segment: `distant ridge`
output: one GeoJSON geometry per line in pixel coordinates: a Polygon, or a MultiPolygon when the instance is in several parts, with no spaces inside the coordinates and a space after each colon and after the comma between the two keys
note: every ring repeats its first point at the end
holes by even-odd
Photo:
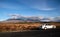
{"type": "Polygon", "coordinates": [[[10,18],[6,20],[1,22],[60,22],[60,17],[49,18],[45,18],[45,17],[41,19],[40,17],[25,17],[21,16],[23,17],[11,18],[10,18]]]}

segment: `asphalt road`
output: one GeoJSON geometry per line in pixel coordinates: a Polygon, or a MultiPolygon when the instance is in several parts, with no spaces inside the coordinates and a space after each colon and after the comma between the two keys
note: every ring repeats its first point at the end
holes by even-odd
{"type": "Polygon", "coordinates": [[[34,30],[23,32],[10,32],[4,33],[0,33],[0,37],[60,37],[60,29],[51,29],[49,30],[34,30]]]}

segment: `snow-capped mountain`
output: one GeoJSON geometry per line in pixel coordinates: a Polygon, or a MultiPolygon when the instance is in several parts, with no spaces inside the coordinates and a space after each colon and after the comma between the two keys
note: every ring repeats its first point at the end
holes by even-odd
{"type": "Polygon", "coordinates": [[[19,18],[12,18],[5,20],[8,21],[15,21],[26,22],[40,22],[40,21],[39,17],[21,17],[19,18]]]}
{"type": "Polygon", "coordinates": [[[41,18],[43,17],[33,16],[27,17],[21,16],[20,17],[16,17],[10,18],[4,21],[5,22],[60,22],[60,17],[53,17],[55,18],[47,17],[48,18],[45,17],[41,18]]]}

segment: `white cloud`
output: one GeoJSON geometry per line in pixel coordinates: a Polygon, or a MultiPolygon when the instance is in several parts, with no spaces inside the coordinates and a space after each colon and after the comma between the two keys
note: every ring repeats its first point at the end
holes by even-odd
{"type": "Polygon", "coordinates": [[[54,10],[57,8],[53,8],[46,6],[45,7],[41,5],[34,5],[30,7],[38,10],[47,10],[45,11],[54,10]]]}
{"type": "Polygon", "coordinates": [[[23,17],[19,14],[9,14],[10,18],[18,18],[23,17]]]}
{"type": "Polygon", "coordinates": [[[39,10],[43,10],[47,11],[51,10],[55,10],[56,8],[51,7],[53,6],[48,6],[47,1],[48,0],[29,0],[25,1],[27,0],[21,1],[19,0],[20,2],[30,7],[31,8],[39,10]]]}
{"type": "Polygon", "coordinates": [[[45,18],[43,16],[39,16],[40,20],[41,19],[45,18]]]}
{"type": "Polygon", "coordinates": [[[54,8],[41,8],[43,9],[39,9],[42,10],[54,10],[54,8]]]}

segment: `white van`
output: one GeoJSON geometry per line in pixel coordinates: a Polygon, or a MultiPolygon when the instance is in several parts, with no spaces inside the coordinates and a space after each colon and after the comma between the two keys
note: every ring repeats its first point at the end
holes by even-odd
{"type": "Polygon", "coordinates": [[[45,24],[44,24],[40,27],[43,29],[55,29],[57,27],[55,25],[45,24]]]}

